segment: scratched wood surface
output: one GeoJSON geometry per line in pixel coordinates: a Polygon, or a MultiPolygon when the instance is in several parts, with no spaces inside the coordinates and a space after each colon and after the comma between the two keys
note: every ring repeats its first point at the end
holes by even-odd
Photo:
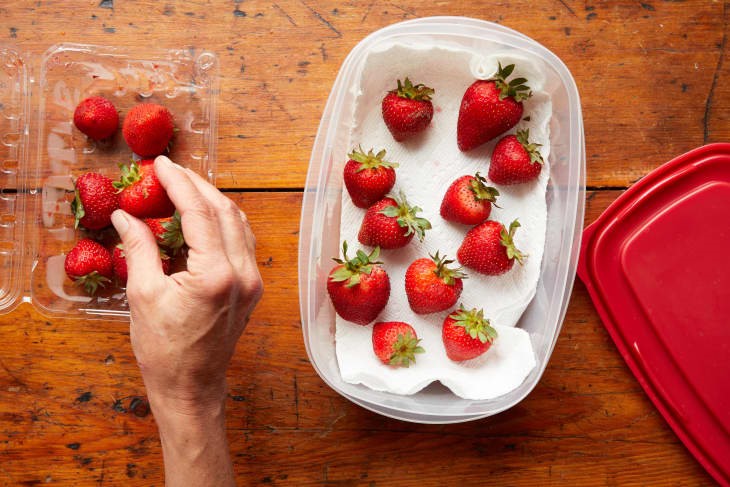
{"type": "MultiPolygon", "coordinates": [[[[536,485],[709,485],[712,481],[666,425],[625,366],[599,320],[580,281],[575,284],[563,330],[546,373],[533,393],[517,406],[493,418],[459,425],[423,426],[390,420],[358,408],[328,388],[311,368],[302,343],[298,310],[296,255],[298,215],[311,146],[330,87],[345,56],[367,33],[400,20],[432,15],[465,15],[499,22],[537,39],[563,59],[574,75],[582,96],[588,159],[587,223],[593,220],[627,186],[666,160],[703,143],[730,139],[730,63],[726,55],[730,2],[661,0],[586,2],[567,0],[472,2],[444,1],[207,1],[37,0],[0,3],[0,42],[14,43],[31,55],[39,55],[56,41],[128,46],[196,47],[217,51],[221,61],[218,149],[218,184],[248,213],[259,242],[258,258],[266,286],[265,296],[239,346],[231,368],[228,425],[237,476],[241,485],[456,485],[536,485]]],[[[0,318],[0,369],[0,485],[162,485],[161,456],[153,418],[138,405],[145,392],[129,346],[128,327],[120,322],[47,320],[27,304],[0,318]]]]}

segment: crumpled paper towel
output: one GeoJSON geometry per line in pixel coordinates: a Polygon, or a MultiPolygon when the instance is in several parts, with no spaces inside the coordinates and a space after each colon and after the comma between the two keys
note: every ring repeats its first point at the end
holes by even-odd
{"type": "MultiPolygon", "coordinates": [[[[529,127],[531,142],[540,143],[543,159],[548,160],[551,99],[541,90],[544,82],[538,62],[506,52],[479,53],[424,44],[418,46],[395,44],[370,53],[362,73],[350,141],[351,148],[362,144],[363,149],[387,150],[387,160],[399,163],[393,195],[403,190],[410,204],[419,206],[433,226],[422,243],[415,239],[404,249],[382,251],[380,257],[391,280],[391,296],[388,304],[376,321],[405,321],[414,327],[427,353],[417,355],[416,364],[408,368],[396,368],[381,364],[372,352],[371,325],[364,327],[336,318],[336,351],[340,372],[344,381],[398,394],[413,394],[437,380],[461,397],[476,400],[498,397],[518,387],[536,364],[528,333],[514,326],[534,295],[539,275],[545,239],[547,213],[545,196],[549,170],[547,161],[536,182],[515,186],[499,186],[500,195],[490,217],[508,226],[517,217],[521,223],[514,238],[517,248],[528,255],[524,267],[516,263],[512,270],[501,276],[485,276],[469,270],[460,301],[467,308],[482,308],[499,335],[487,353],[468,362],[454,363],[446,356],[441,337],[441,326],[449,311],[428,315],[416,315],[409,307],[404,287],[405,272],[410,262],[438,251],[453,259],[469,227],[444,221],[438,213],[445,190],[458,177],[478,171],[486,177],[495,140],[467,153],[461,153],[456,144],[456,130],[459,107],[464,91],[477,78],[489,78],[496,72],[498,60],[502,65],[517,64],[513,75],[527,78],[534,95],[524,103],[524,119],[511,132],[529,127]],[[423,83],[435,89],[433,121],[425,132],[402,143],[394,141],[382,119],[381,102],[386,92],[407,75],[413,83],[423,83]]],[[[357,236],[365,211],[353,205],[347,192],[343,189],[340,237],[354,250],[360,246],[357,236]]]]}

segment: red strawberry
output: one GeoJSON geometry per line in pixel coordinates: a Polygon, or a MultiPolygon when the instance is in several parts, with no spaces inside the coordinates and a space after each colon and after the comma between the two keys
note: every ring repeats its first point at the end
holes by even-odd
{"type": "Polygon", "coordinates": [[[408,244],[412,239],[414,235],[418,235],[419,240],[423,240],[426,231],[432,227],[428,220],[416,216],[422,208],[409,206],[403,194],[399,200],[387,197],[377,202],[368,209],[364,217],[358,236],[359,241],[364,245],[377,246],[386,249],[400,248],[408,244]]]}
{"type": "Polygon", "coordinates": [[[144,220],[153,233],[157,241],[158,245],[169,249],[176,254],[185,243],[182,230],[180,214],[176,211],[173,216],[164,218],[148,218],[144,220]]]}
{"type": "Polygon", "coordinates": [[[419,344],[420,340],[411,325],[403,322],[379,322],[374,324],[372,332],[372,341],[374,353],[380,360],[384,364],[399,367],[409,367],[410,363],[415,363],[415,354],[426,352],[419,344]]]}
{"type": "Polygon", "coordinates": [[[484,318],[483,311],[474,309],[467,311],[462,305],[459,310],[446,317],[442,329],[442,338],[447,355],[452,361],[461,361],[473,359],[481,355],[487,351],[497,337],[497,332],[490,324],[489,320],[484,318]]]}
{"type": "Polygon", "coordinates": [[[492,156],[489,171],[489,179],[498,184],[509,185],[527,182],[536,178],[539,174],[544,163],[542,156],[538,149],[542,144],[529,143],[529,130],[517,131],[516,135],[507,135],[496,144],[492,156]]]}
{"type": "Polygon", "coordinates": [[[415,313],[421,314],[432,313],[445,310],[452,307],[457,301],[463,289],[462,279],[466,278],[466,274],[459,268],[454,269],[447,267],[455,261],[442,258],[438,252],[430,258],[423,258],[415,260],[408,268],[405,275],[405,290],[410,306],[415,313]]]}
{"type": "Polygon", "coordinates": [[[346,320],[362,325],[366,325],[374,320],[386,305],[390,295],[390,283],[388,275],[376,260],[379,254],[380,249],[376,248],[368,255],[360,249],[352,260],[347,258],[347,243],[343,242],[343,259],[333,259],[339,264],[331,270],[327,282],[327,290],[337,313],[346,320]]]}
{"type": "Polygon", "coordinates": [[[348,155],[349,159],[344,168],[344,182],[354,204],[360,208],[367,208],[384,197],[392,188],[395,182],[395,169],[399,164],[383,160],[387,151],[383,150],[374,155],[371,148],[366,155],[360,147],[348,155]]]}
{"type": "MultiPolygon", "coordinates": [[[[123,244],[119,244],[114,247],[111,257],[112,263],[113,273],[120,285],[125,286],[128,279],[128,271],[126,259],[124,252],[123,244]]],[[[172,259],[162,251],[160,251],[160,256],[162,260],[162,266],[164,274],[169,275],[172,269],[172,259]]]]}
{"type": "Polygon", "coordinates": [[[163,106],[151,103],[143,103],[132,108],[126,116],[123,125],[123,137],[132,151],[142,157],[153,157],[161,154],[166,151],[174,132],[173,117],[169,110],[163,106]]]}
{"type": "Polygon", "coordinates": [[[104,246],[93,240],[87,238],[78,241],[71,251],[67,254],[64,265],[66,274],[74,281],[76,285],[82,286],[87,293],[91,295],[95,294],[99,286],[104,287],[106,282],[109,282],[112,277],[112,263],[110,253],[104,246]]]}
{"type": "Polygon", "coordinates": [[[75,198],[70,204],[75,217],[75,226],[81,225],[88,229],[94,230],[101,229],[110,225],[112,212],[119,208],[119,199],[112,180],[106,176],[96,173],[85,173],[75,181],[75,198]]]}
{"type": "Polygon", "coordinates": [[[511,270],[516,259],[522,265],[524,257],[522,253],[516,249],[513,241],[514,233],[520,225],[516,219],[510,224],[509,233],[502,224],[496,221],[488,220],[470,230],[466,235],[457,253],[457,258],[461,264],[483,274],[490,275],[499,275],[511,270]]]}
{"type": "Polygon", "coordinates": [[[462,99],[457,126],[457,141],[460,151],[468,151],[494,138],[513,127],[520,121],[523,113],[522,101],[532,96],[528,86],[523,84],[528,81],[524,78],[516,78],[508,83],[506,79],[513,72],[515,65],[511,64],[503,68],[500,63],[497,75],[489,80],[477,80],[467,89],[462,99]]]}
{"type": "Polygon", "coordinates": [[[73,123],[79,130],[90,138],[95,140],[99,140],[107,138],[111,136],[116,132],[119,122],[119,116],[117,111],[113,104],[108,100],[99,96],[92,96],[81,101],[74,111],[73,123]]]}
{"type": "Polygon", "coordinates": [[[434,90],[422,84],[413,85],[407,76],[403,84],[398,80],[396,89],[388,92],[382,101],[382,114],[385,123],[396,141],[402,141],[426,129],[433,117],[433,106],[431,100],[434,90]]]}
{"type": "Polygon", "coordinates": [[[165,218],[173,215],[175,208],[154,172],[154,160],[147,159],[137,162],[133,161],[129,166],[120,165],[121,173],[120,181],[114,182],[114,187],[119,191],[119,204],[121,209],[138,218],[165,218]]]}
{"type": "Polygon", "coordinates": [[[459,178],[450,185],[445,194],[441,204],[440,213],[445,220],[468,225],[476,225],[487,219],[490,215],[492,203],[496,203],[496,197],[500,195],[496,188],[488,186],[486,180],[477,172],[474,176],[466,175],[459,178]]]}

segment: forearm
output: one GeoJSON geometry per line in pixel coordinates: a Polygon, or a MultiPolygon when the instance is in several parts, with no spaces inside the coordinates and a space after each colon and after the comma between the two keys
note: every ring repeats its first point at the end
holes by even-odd
{"type": "Polygon", "coordinates": [[[183,411],[163,399],[150,395],[150,402],[159,430],[163,451],[165,471],[165,484],[169,487],[192,486],[235,486],[234,478],[226,434],[225,421],[225,405],[223,399],[212,405],[208,404],[199,410],[192,406],[183,411]]]}

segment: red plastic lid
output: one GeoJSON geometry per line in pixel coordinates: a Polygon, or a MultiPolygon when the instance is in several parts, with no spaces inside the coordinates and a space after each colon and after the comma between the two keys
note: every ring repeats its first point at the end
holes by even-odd
{"type": "Polygon", "coordinates": [[[706,145],[679,157],[653,171],[626,191],[584,232],[578,274],[585,284],[603,322],[628,365],[660,412],[686,446],[719,483],[730,486],[730,143],[706,145]]]}

